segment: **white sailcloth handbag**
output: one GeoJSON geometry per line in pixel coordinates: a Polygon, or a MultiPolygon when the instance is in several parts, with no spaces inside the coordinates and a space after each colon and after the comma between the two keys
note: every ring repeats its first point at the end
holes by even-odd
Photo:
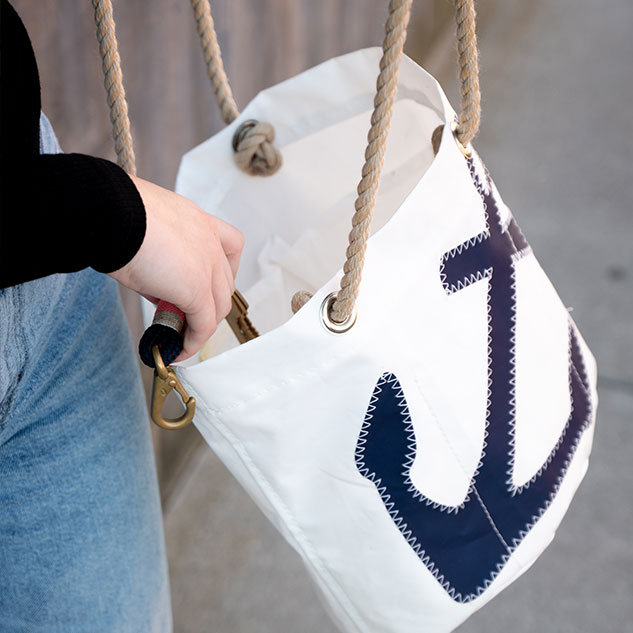
{"type": "MultiPolygon", "coordinates": [[[[333,59],[260,93],[232,124],[182,158],[176,190],[244,232],[246,244],[237,282],[250,304],[250,315],[261,335],[239,346],[224,323],[198,358],[175,370],[179,379],[197,402],[195,424],[214,451],[301,557],[341,630],[351,633],[449,632],[523,573],[549,544],[587,468],[597,401],[595,361],[476,153],[458,141],[460,124],[437,81],[405,56],[398,70],[410,1],[392,1],[383,51],[371,48],[333,59]],[[258,121],[271,123],[284,165],[266,179],[243,173],[234,161],[232,141],[258,121]],[[372,187],[378,191],[363,264],[365,207],[373,206],[372,187]],[[293,315],[290,308],[292,295],[307,288],[313,296],[293,315]],[[340,267],[355,199],[357,213],[344,271],[340,267]],[[358,292],[345,305],[339,301],[341,277],[358,292]],[[383,167],[370,164],[387,140],[383,167]],[[354,187],[363,169],[360,197],[354,187]],[[366,164],[362,157],[371,124],[366,164]],[[378,66],[381,70],[374,109],[378,66]]],[[[460,11],[473,23],[472,2],[456,1],[460,11]]]]}
{"type": "Polygon", "coordinates": [[[410,59],[402,59],[393,115],[353,326],[344,332],[334,332],[325,311],[343,273],[339,268],[369,125],[380,51],[372,48],[334,59],[259,94],[233,124],[183,157],[176,190],[244,231],[246,246],[237,282],[249,302],[252,319],[264,334],[238,347],[227,326],[210,341],[205,360],[177,372],[198,403],[195,422],[202,435],[286,539],[299,552],[341,628],[349,632],[413,633],[451,630],[526,570],[551,540],[586,469],[591,445],[596,400],[594,359],[476,154],[465,157],[450,131],[455,114],[436,81],[410,59]],[[240,123],[251,118],[272,123],[284,166],[270,178],[254,178],[235,168],[230,141],[240,123]],[[289,299],[304,287],[315,294],[293,317],[289,299]],[[431,145],[432,132],[445,124],[437,156],[431,145]]]}

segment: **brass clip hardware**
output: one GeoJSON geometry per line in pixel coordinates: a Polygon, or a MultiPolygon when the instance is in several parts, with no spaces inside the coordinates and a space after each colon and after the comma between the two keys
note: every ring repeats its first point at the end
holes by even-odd
{"type": "Polygon", "coordinates": [[[155,364],[155,369],[151,403],[151,416],[154,422],[162,428],[170,430],[178,430],[190,424],[194,416],[196,404],[195,398],[189,396],[177,376],[173,368],[165,366],[158,345],[153,345],[152,352],[155,364]],[[172,420],[167,419],[162,416],[162,409],[166,399],[174,388],[181,397],[186,409],[180,417],[172,420]]]}
{"type": "Polygon", "coordinates": [[[249,341],[259,336],[258,332],[251,322],[247,314],[248,308],[248,304],[245,299],[239,291],[236,290],[232,296],[232,309],[226,319],[236,337],[241,344],[249,341]]]}

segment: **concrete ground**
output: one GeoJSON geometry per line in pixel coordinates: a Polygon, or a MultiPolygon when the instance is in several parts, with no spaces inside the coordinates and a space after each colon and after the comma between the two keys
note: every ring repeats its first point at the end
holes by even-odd
{"type": "MultiPolygon", "coordinates": [[[[566,305],[574,307],[574,318],[597,358],[600,375],[600,400],[593,461],[556,539],[531,570],[461,627],[459,633],[496,632],[633,633],[633,404],[633,130],[630,113],[633,100],[633,39],[630,34],[633,12],[631,0],[611,0],[607,4],[586,0],[479,0],[484,120],[476,146],[566,305]]],[[[334,630],[295,554],[285,544],[207,448],[197,454],[166,504],[165,513],[176,633],[327,633],[334,630]]],[[[453,55],[447,55],[448,64],[433,62],[454,103],[453,55]]]]}

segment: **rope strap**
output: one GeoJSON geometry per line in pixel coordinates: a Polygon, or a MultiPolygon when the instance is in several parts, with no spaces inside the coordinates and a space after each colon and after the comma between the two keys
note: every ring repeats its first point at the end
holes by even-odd
{"type": "Polygon", "coordinates": [[[344,274],[341,280],[340,289],[330,311],[330,318],[337,323],[344,323],[351,318],[359,289],[365,254],[384,158],[389,130],[397,89],[399,69],[409,19],[412,0],[391,0],[389,4],[389,13],[385,28],[385,35],[379,73],[376,85],[377,89],[365,153],[365,162],[362,168],[362,176],[357,188],[358,195],[355,202],[355,212],[352,219],[352,228],[346,253],[347,257],[343,268],[344,274]]]}
{"type": "MultiPolygon", "coordinates": [[[[97,37],[102,58],[102,65],[107,96],[118,164],[130,175],[136,175],[136,167],[128,113],[117,42],[111,0],[92,0],[94,9],[97,37]]],[[[146,365],[154,368],[153,347],[157,345],[161,348],[164,362],[168,365],[179,355],[183,347],[182,331],[184,327],[185,315],[176,306],[160,301],[151,327],[146,330],[139,344],[139,354],[146,365]]]]}
{"type": "MultiPolygon", "coordinates": [[[[329,312],[329,318],[336,324],[347,323],[352,317],[360,286],[365,255],[377,194],[397,88],[398,76],[411,8],[411,0],[390,0],[389,13],[385,28],[385,35],[375,98],[361,179],[357,189],[355,208],[340,288],[329,312]]],[[[460,70],[462,111],[455,132],[456,137],[463,147],[467,146],[477,133],[480,120],[480,92],[479,85],[474,0],[454,0],[456,13],[458,49],[460,70]]],[[[291,308],[296,313],[312,296],[308,291],[300,291],[292,297],[291,308]]],[[[443,125],[433,132],[432,144],[436,154],[438,149],[443,125]]]]}
{"type": "Polygon", "coordinates": [[[475,28],[476,18],[474,0],[455,0],[458,50],[460,71],[461,93],[461,112],[455,134],[464,148],[471,142],[478,132],[480,123],[481,107],[481,98],[479,82],[478,52],[475,28]]]}
{"type": "MultiPolygon", "coordinates": [[[[191,0],[192,7],[208,74],[222,118],[227,125],[233,122],[240,114],[236,104],[225,72],[220,49],[211,12],[209,0],[191,0]]],[[[265,176],[274,174],[282,165],[281,153],[273,144],[275,134],[273,126],[267,123],[247,122],[256,124],[246,127],[246,123],[238,129],[234,137],[235,162],[246,173],[265,176]]]]}
{"type": "MultiPolygon", "coordinates": [[[[361,179],[358,186],[355,207],[340,287],[329,314],[334,323],[345,323],[351,319],[359,290],[368,238],[379,185],[395,98],[400,64],[413,0],[390,0],[375,98],[361,179]]],[[[93,0],[95,19],[118,163],[130,174],[135,174],[135,162],[112,11],[111,0],[93,0]]],[[[480,95],[474,0],[454,0],[456,15],[461,88],[461,114],[454,134],[465,148],[477,134],[480,121],[480,95]]],[[[239,114],[224,68],[208,0],[191,0],[209,77],[223,120],[229,125],[239,114]]],[[[274,130],[270,124],[251,120],[243,123],[235,133],[233,141],[236,162],[243,171],[256,175],[269,175],[276,172],[282,164],[281,153],[273,146],[274,130]]],[[[308,291],[299,291],[291,300],[294,313],[312,297],[308,291]]],[[[439,146],[441,129],[437,128],[433,136],[432,143],[436,152],[439,146]]]]}
{"type": "Polygon", "coordinates": [[[211,12],[209,0],[190,0],[196,22],[197,30],[204,56],[208,76],[210,80],[222,118],[227,125],[231,123],[240,115],[232,93],[224,67],[220,49],[211,12]]]}
{"type": "Polygon", "coordinates": [[[118,164],[129,174],[136,175],[135,159],[129,121],[127,104],[123,82],[111,0],[92,0],[95,13],[95,20],[104,76],[104,83],[106,90],[118,164]]]}

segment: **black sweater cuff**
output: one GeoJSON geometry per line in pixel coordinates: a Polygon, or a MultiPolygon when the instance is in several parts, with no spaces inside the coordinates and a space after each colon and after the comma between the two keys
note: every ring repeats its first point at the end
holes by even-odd
{"type": "Polygon", "coordinates": [[[11,173],[3,173],[0,239],[0,288],[13,285],[55,273],[74,272],[90,266],[101,272],[112,272],[126,265],[138,251],[144,239],[146,227],[145,209],[140,195],[133,182],[121,168],[107,160],[79,154],[38,155],[33,160],[11,165],[11,173]]]}
{"type": "Polygon", "coordinates": [[[89,266],[100,272],[110,273],[126,265],[138,251],[144,239],[146,228],[146,214],[142,199],[135,185],[123,169],[110,161],[80,154],[56,154],[41,157],[62,186],[64,201],[63,206],[67,235],[71,240],[68,254],[70,258],[65,265],[65,272],[89,266]]]}

